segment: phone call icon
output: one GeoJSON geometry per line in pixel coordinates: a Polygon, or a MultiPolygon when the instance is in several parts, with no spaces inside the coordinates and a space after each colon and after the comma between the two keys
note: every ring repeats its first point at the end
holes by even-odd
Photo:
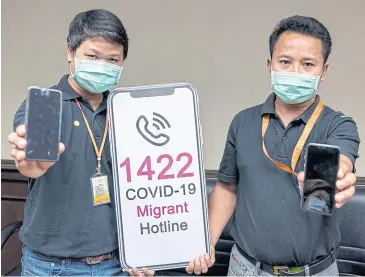
{"type": "Polygon", "coordinates": [[[165,117],[158,113],[154,112],[153,111],[152,125],[149,121],[145,115],[140,115],[136,122],[136,128],[139,134],[148,142],[156,146],[162,146],[166,145],[169,141],[170,137],[163,132],[166,128],[170,128],[171,126],[169,122],[165,117]]]}

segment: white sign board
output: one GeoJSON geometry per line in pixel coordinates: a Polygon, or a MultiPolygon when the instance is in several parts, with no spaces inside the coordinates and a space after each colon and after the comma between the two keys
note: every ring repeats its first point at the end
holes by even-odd
{"type": "Polygon", "coordinates": [[[191,259],[205,253],[210,253],[210,241],[208,228],[206,191],[202,153],[202,143],[197,94],[193,87],[187,84],[177,84],[173,85],[150,86],[116,89],[108,98],[108,110],[110,121],[110,140],[113,159],[113,170],[121,262],[125,269],[146,267],[153,269],[164,269],[185,267],[191,259]]]}

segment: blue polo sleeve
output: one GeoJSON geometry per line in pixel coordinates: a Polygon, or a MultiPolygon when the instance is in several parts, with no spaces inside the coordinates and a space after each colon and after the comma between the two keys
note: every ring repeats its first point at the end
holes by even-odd
{"type": "Polygon", "coordinates": [[[26,100],[25,100],[18,109],[14,116],[13,125],[13,130],[15,131],[18,126],[25,123],[26,104],[26,100]]]}
{"type": "Polygon", "coordinates": [[[224,151],[223,155],[217,175],[217,179],[223,183],[234,184],[238,184],[239,178],[239,173],[237,164],[237,160],[236,139],[237,133],[240,126],[240,122],[239,115],[236,115],[232,121],[229,129],[227,137],[224,151]]]}
{"type": "Polygon", "coordinates": [[[359,152],[360,139],[357,127],[355,121],[350,117],[343,114],[344,113],[337,112],[333,118],[329,126],[327,139],[327,143],[333,145],[340,147],[340,152],[351,160],[355,170],[355,160],[359,157],[358,150],[359,152]]]}

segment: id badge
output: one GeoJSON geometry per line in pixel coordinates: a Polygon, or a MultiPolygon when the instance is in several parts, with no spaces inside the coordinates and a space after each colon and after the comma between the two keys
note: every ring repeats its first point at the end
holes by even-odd
{"type": "Polygon", "coordinates": [[[97,206],[110,203],[111,202],[110,198],[108,182],[108,175],[99,174],[98,175],[94,175],[91,179],[92,192],[93,196],[93,206],[97,206]]]}

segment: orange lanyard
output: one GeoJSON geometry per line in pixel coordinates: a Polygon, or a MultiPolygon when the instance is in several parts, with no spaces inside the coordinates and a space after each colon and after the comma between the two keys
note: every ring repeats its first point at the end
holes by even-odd
{"type": "Polygon", "coordinates": [[[108,129],[108,116],[106,113],[106,118],[104,135],[102,141],[100,148],[98,149],[95,139],[87,119],[84,113],[78,100],[79,99],[75,99],[76,104],[79,106],[81,112],[85,122],[87,128],[94,147],[95,152],[97,156],[97,162],[98,162],[96,171],[97,171],[98,174],[100,174],[101,164],[101,159],[103,150],[106,140],[108,129]]]}
{"type": "Polygon", "coordinates": [[[276,161],[270,157],[266,149],[264,141],[264,137],[268,127],[269,123],[269,115],[267,114],[262,117],[262,139],[263,151],[268,159],[278,167],[278,168],[291,174],[297,176],[297,173],[294,172],[295,169],[305,143],[314,126],[322,111],[324,106],[321,100],[320,100],[317,105],[306,125],[296,145],[292,155],[291,168],[287,166],[276,161]]]}

